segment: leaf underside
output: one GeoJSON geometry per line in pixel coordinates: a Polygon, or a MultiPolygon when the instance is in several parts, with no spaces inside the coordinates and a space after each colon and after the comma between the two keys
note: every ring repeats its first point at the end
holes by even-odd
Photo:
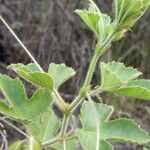
{"type": "Polygon", "coordinates": [[[62,84],[75,75],[75,72],[72,68],[68,67],[64,64],[55,64],[53,63],[49,65],[48,73],[52,78],[54,82],[56,88],[59,88],[62,84]]]}
{"type": "MultiPolygon", "coordinates": [[[[146,143],[150,141],[150,138],[148,134],[143,130],[135,123],[131,120],[127,119],[118,119],[111,121],[108,120],[110,117],[113,111],[113,108],[109,106],[103,104],[99,104],[95,103],[95,106],[97,110],[97,112],[100,116],[99,117],[100,127],[99,125],[100,133],[100,140],[99,138],[100,146],[101,150],[106,150],[106,148],[112,150],[113,148],[111,144],[106,141],[111,140],[113,140],[119,142],[123,142],[136,143],[141,144],[146,143]]],[[[80,119],[82,124],[83,129],[77,129],[76,133],[77,137],[78,135],[79,141],[84,149],[88,150],[95,149],[96,147],[96,125],[94,122],[93,114],[88,112],[91,112],[91,109],[90,102],[85,102],[81,111],[80,119]]]]}
{"type": "Polygon", "coordinates": [[[58,130],[58,129],[60,126],[60,122],[57,118],[52,110],[50,110],[44,114],[40,117],[36,119],[34,119],[28,124],[28,128],[29,128],[31,133],[42,143],[49,141],[54,138],[56,137],[58,130]]]}
{"type": "Polygon", "coordinates": [[[12,79],[9,77],[5,75],[1,75],[0,73],[0,89],[4,96],[5,96],[7,103],[3,101],[0,101],[0,111],[1,113],[14,118],[24,120],[30,120],[37,117],[47,111],[50,106],[52,102],[52,98],[50,92],[47,90],[43,88],[44,89],[39,89],[35,92],[31,98],[32,99],[28,99],[23,85],[21,81],[17,79],[12,79]]]}
{"type": "Polygon", "coordinates": [[[49,90],[53,90],[53,88],[54,84],[52,79],[48,74],[48,73],[43,72],[39,71],[39,70],[35,64],[32,64],[32,63],[25,66],[25,65],[18,63],[20,64],[11,64],[8,68],[12,69],[13,70],[20,76],[26,80],[32,83],[41,87],[47,88],[49,90]]]}
{"type": "Polygon", "coordinates": [[[106,64],[102,62],[100,65],[101,71],[101,86],[104,90],[105,89],[109,91],[112,91],[119,87],[124,85],[140,76],[142,73],[131,67],[125,67],[125,65],[121,63],[115,62],[113,62],[106,64]]]}

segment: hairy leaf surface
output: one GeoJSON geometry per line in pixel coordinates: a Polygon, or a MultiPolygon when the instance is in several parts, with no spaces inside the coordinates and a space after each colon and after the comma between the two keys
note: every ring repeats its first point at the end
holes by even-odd
{"type": "Polygon", "coordinates": [[[37,68],[35,64],[29,64],[25,66],[26,65],[20,64],[12,64],[7,68],[9,68],[13,69],[16,73],[26,80],[41,87],[48,88],[46,89],[53,90],[53,82],[52,78],[47,74],[49,73],[42,72],[37,68]]]}
{"type": "Polygon", "coordinates": [[[38,89],[33,95],[31,99],[28,99],[23,85],[21,81],[17,79],[12,79],[9,77],[5,75],[1,75],[0,73],[0,89],[6,98],[8,104],[3,103],[5,102],[0,102],[0,109],[1,113],[7,114],[8,116],[15,117],[15,118],[23,120],[27,119],[29,120],[39,116],[40,115],[48,110],[48,108],[51,104],[52,103],[52,99],[51,95],[49,91],[45,89],[38,89]]]}
{"type": "Polygon", "coordinates": [[[120,39],[126,30],[130,29],[143,14],[146,11],[150,4],[150,0],[115,0],[115,17],[116,25],[118,28],[118,32],[117,35],[121,37],[118,37],[118,39],[120,39]],[[118,35],[119,32],[120,35],[118,35]]]}
{"type": "Polygon", "coordinates": [[[116,62],[113,62],[106,64],[102,62],[100,65],[101,71],[101,86],[104,90],[108,91],[112,91],[122,86],[135,79],[142,74],[142,73],[131,67],[125,67],[124,64],[116,62]]]}
{"type": "Polygon", "coordinates": [[[75,75],[75,72],[72,68],[68,67],[64,64],[57,64],[51,63],[53,64],[50,64],[49,68],[48,73],[52,78],[54,82],[56,88],[59,88],[62,84],[75,75]]]}
{"type": "Polygon", "coordinates": [[[46,142],[56,137],[58,131],[59,125],[60,127],[60,122],[57,118],[52,110],[48,110],[50,111],[44,114],[40,117],[36,119],[33,119],[32,122],[29,123],[28,126],[30,130],[30,131],[32,134],[33,135],[42,143],[46,142]]]}
{"type": "MultiPolygon", "coordinates": [[[[143,130],[135,123],[131,120],[127,119],[119,119],[111,121],[108,120],[113,111],[113,108],[109,106],[103,104],[99,104],[95,103],[95,106],[99,115],[99,119],[100,127],[99,125],[100,133],[100,137],[99,141],[101,146],[101,150],[105,150],[106,146],[109,150],[113,149],[111,145],[106,141],[109,140],[114,140],[119,142],[123,142],[138,143],[140,144],[149,142],[150,140],[150,138],[148,134],[143,130]]],[[[82,125],[82,129],[77,129],[76,134],[79,138],[79,140],[84,149],[90,150],[96,148],[96,127],[95,120],[92,113],[88,113],[92,111],[91,110],[90,102],[85,102],[81,111],[81,113],[80,117],[82,125]]]]}
{"type": "Polygon", "coordinates": [[[135,80],[122,87],[121,87],[117,90],[113,92],[115,92],[120,94],[123,95],[132,97],[146,100],[150,100],[150,80],[144,80],[140,79],[142,80],[135,80]]]}

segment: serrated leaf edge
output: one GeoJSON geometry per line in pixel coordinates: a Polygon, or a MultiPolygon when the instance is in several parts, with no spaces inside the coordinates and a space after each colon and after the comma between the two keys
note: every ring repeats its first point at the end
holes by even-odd
{"type": "MultiPolygon", "coordinates": [[[[108,121],[108,123],[117,122],[115,121],[120,121],[124,120],[129,122],[136,126],[138,129],[149,137],[149,140],[144,142],[145,143],[141,142],[138,142],[133,140],[131,141],[127,139],[115,139],[114,137],[114,140],[118,141],[116,140],[121,140],[125,142],[127,142],[131,143],[129,142],[133,143],[142,144],[150,142],[150,137],[148,133],[139,126],[141,125],[139,125],[133,120],[132,119],[120,118],[121,119],[111,120],[113,121],[108,121]]],[[[107,139],[103,139],[105,140],[109,139],[109,137],[107,139]]],[[[113,140],[113,138],[110,138],[111,139],[113,140]]],[[[106,123],[107,123],[107,122],[106,121],[106,123]]],[[[136,136],[136,135],[135,134],[135,136],[136,136]]]]}

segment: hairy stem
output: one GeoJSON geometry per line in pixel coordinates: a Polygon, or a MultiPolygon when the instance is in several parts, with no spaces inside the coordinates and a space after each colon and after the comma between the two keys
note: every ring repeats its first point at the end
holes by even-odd
{"type": "Polygon", "coordinates": [[[83,90],[83,92],[86,92],[82,94],[78,94],[80,95],[78,96],[77,97],[71,104],[69,110],[71,111],[75,109],[78,104],[82,101],[86,94],[85,94],[89,87],[90,85],[90,84],[93,74],[94,71],[99,57],[99,54],[95,53],[94,57],[92,59],[88,72],[83,86],[81,90],[83,90]]]}
{"type": "Polygon", "coordinates": [[[90,85],[90,84],[93,74],[94,71],[99,57],[99,54],[97,53],[95,53],[94,57],[92,59],[88,72],[83,86],[83,90],[84,88],[88,88],[90,85]]]}
{"type": "Polygon", "coordinates": [[[66,133],[69,120],[70,116],[65,114],[64,115],[61,128],[60,131],[59,136],[63,139],[66,133]]]}
{"type": "Polygon", "coordinates": [[[60,141],[60,138],[57,137],[49,141],[42,143],[42,147],[45,148],[52,144],[56,143],[56,142],[60,141]]]}
{"type": "Polygon", "coordinates": [[[63,149],[66,150],[67,150],[66,145],[66,139],[64,139],[63,142],[63,149]]]}
{"type": "Polygon", "coordinates": [[[66,112],[65,111],[67,107],[67,105],[58,92],[54,87],[54,91],[53,92],[55,100],[57,104],[62,111],[62,112],[66,112]]]}
{"type": "Polygon", "coordinates": [[[36,141],[34,137],[31,136],[29,139],[29,150],[41,150],[41,146],[38,141],[36,141]]]}

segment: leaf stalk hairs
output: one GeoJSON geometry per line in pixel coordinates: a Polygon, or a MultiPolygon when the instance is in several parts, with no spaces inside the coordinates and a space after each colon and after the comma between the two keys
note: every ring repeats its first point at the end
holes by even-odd
{"type": "MultiPolygon", "coordinates": [[[[58,150],[62,149],[66,150],[68,146],[70,150],[75,150],[76,143],[80,143],[83,149],[88,150],[94,149],[99,150],[113,150],[113,146],[107,140],[114,139],[112,140],[144,144],[150,142],[150,136],[135,123],[131,120],[127,119],[118,119],[110,121],[110,117],[114,111],[113,107],[100,103],[95,103],[93,99],[95,95],[105,92],[117,93],[123,95],[141,99],[150,100],[150,80],[139,80],[137,79],[142,73],[131,67],[126,67],[124,64],[116,62],[105,63],[101,62],[100,64],[101,76],[101,81],[93,90],[91,87],[91,82],[96,66],[101,55],[110,47],[112,43],[121,39],[126,31],[130,29],[146,10],[150,4],[150,0],[115,0],[115,19],[113,20],[107,15],[101,12],[95,3],[91,0],[89,0],[89,6],[87,10],[77,10],[75,11],[94,33],[97,39],[97,43],[95,47],[94,53],[86,76],[85,81],[78,94],[71,104],[66,103],[60,95],[58,91],[59,87],[70,78],[75,75],[75,71],[71,68],[68,67],[63,64],[50,64],[47,72],[44,72],[43,70],[31,54],[2,17],[0,15],[0,19],[20,44],[27,53],[33,62],[27,65],[19,64],[11,64],[8,68],[13,70],[20,76],[29,82],[37,86],[37,90],[30,100],[27,96],[24,87],[21,81],[17,79],[13,79],[5,75],[0,74],[0,89],[8,101],[6,104],[4,100],[0,100],[0,112],[9,117],[18,120],[26,126],[29,136],[28,150],[38,150],[42,148],[50,147],[58,150]],[[79,118],[83,127],[75,129],[74,133],[68,131],[68,127],[69,121],[73,113],[82,102],[81,112],[79,118]],[[61,122],[56,116],[52,108],[53,101],[56,103],[63,113],[63,118],[61,122]],[[92,119],[94,114],[96,120],[92,119]],[[125,129],[127,132],[123,133],[125,129]],[[86,98],[89,101],[85,101],[86,98]]],[[[19,143],[19,148],[26,149],[24,146],[24,141],[18,141],[10,146],[10,150],[14,149],[19,143]]]]}

